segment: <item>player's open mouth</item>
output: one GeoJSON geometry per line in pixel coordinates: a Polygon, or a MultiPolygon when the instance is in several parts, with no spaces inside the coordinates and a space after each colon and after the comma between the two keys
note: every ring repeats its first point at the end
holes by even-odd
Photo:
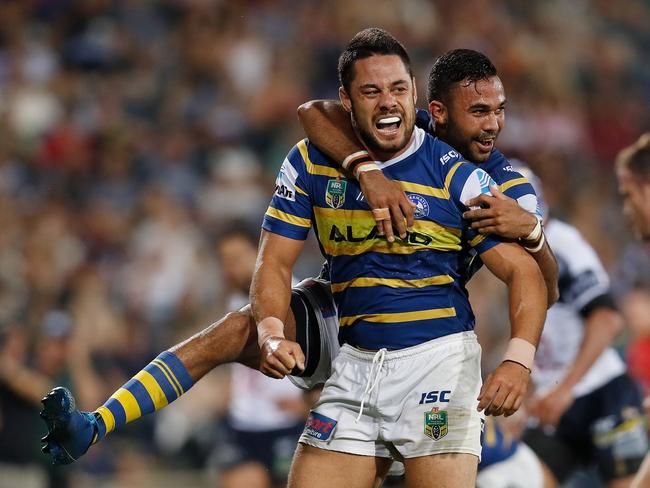
{"type": "Polygon", "coordinates": [[[387,135],[391,135],[397,132],[401,125],[402,121],[400,117],[397,116],[381,117],[375,122],[375,126],[380,133],[387,135]]]}
{"type": "Polygon", "coordinates": [[[493,148],[494,144],[494,138],[488,138],[484,139],[475,139],[475,141],[479,146],[482,150],[487,151],[491,150],[493,148]]]}

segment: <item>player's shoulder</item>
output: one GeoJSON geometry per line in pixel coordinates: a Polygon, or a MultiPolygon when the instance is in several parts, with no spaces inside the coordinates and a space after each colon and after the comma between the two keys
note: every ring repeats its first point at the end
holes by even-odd
{"type": "Polygon", "coordinates": [[[314,165],[337,168],[336,164],[317,147],[317,146],[310,142],[308,138],[304,138],[297,142],[289,151],[285,159],[285,163],[289,163],[299,171],[302,168],[306,168],[309,173],[314,165]]]}
{"type": "Polygon", "coordinates": [[[497,149],[495,147],[490,154],[488,160],[480,164],[480,168],[486,172],[500,185],[511,182],[527,183],[527,178],[523,174],[516,170],[506,156],[497,149]]]}
{"type": "Polygon", "coordinates": [[[472,170],[476,169],[476,166],[470,163],[455,149],[447,143],[435,136],[423,131],[425,140],[423,146],[426,147],[435,166],[444,174],[457,170],[458,163],[462,163],[467,169],[472,170]]]}

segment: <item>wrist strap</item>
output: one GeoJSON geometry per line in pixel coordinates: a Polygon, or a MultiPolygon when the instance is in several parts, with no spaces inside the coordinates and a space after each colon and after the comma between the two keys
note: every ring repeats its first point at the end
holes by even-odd
{"type": "Polygon", "coordinates": [[[341,164],[342,167],[347,170],[352,171],[351,165],[353,165],[356,163],[364,161],[373,161],[369,154],[367,150],[360,150],[362,151],[355,152],[349,155],[345,158],[341,164]]]}
{"type": "Polygon", "coordinates": [[[541,223],[538,219],[533,229],[528,236],[523,239],[524,242],[529,243],[533,243],[537,242],[542,234],[542,228],[541,223]]]}
{"type": "Polygon", "coordinates": [[[366,171],[381,170],[370,155],[368,151],[363,150],[351,154],[346,157],[341,164],[342,168],[353,174],[356,179],[358,180],[361,173],[366,171]]]}
{"type": "Polygon", "coordinates": [[[530,253],[536,253],[540,251],[546,242],[545,235],[542,233],[540,238],[537,244],[531,246],[523,244],[524,249],[530,253]]]}
{"type": "Polygon", "coordinates": [[[368,161],[356,166],[356,167],[353,173],[356,179],[358,180],[361,173],[368,171],[372,171],[376,170],[381,171],[381,170],[377,164],[373,161],[368,161]]]}
{"type": "Polygon", "coordinates": [[[273,336],[278,337],[284,338],[284,323],[280,319],[270,316],[263,319],[257,324],[258,339],[258,343],[261,347],[268,338],[273,336]]]}
{"type": "Polygon", "coordinates": [[[533,344],[523,339],[515,337],[510,339],[508,346],[502,361],[510,361],[515,362],[523,366],[529,370],[532,370],[536,348],[533,344]]]}

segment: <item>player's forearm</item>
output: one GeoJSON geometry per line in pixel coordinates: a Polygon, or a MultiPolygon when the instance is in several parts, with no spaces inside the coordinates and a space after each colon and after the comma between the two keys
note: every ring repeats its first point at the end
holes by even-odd
{"type": "Polygon", "coordinates": [[[523,339],[537,347],[542,331],[546,315],[547,305],[547,292],[542,274],[538,267],[531,258],[530,263],[522,260],[513,267],[512,272],[506,281],[509,291],[509,315],[511,326],[511,337],[523,339]]]}
{"type": "Polygon", "coordinates": [[[562,386],[568,389],[572,389],[582,378],[600,356],[612,343],[615,338],[624,329],[624,323],[620,314],[615,310],[608,308],[599,308],[590,313],[585,323],[584,334],[582,342],[575,358],[561,382],[562,386]]]}
{"type": "Polygon", "coordinates": [[[541,250],[535,253],[531,253],[539,268],[543,276],[547,291],[547,307],[549,307],[556,303],[559,298],[558,275],[558,269],[557,262],[548,242],[545,242],[541,250]]]}
{"type": "Polygon", "coordinates": [[[481,254],[481,258],[491,272],[507,285],[509,292],[509,312],[511,327],[511,337],[522,339],[537,347],[546,315],[546,298],[547,294],[542,274],[538,266],[532,257],[518,245],[514,243],[502,243],[481,254]]]}
{"type": "Polygon", "coordinates": [[[298,118],[309,140],[322,151],[340,165],[349,155],[366,150],[357,137],[352,125],[350,116],[339,102],[332,100],[316,100],[305,103],[298,108],[298,118]]]}
{"type": "Polygon", "coordinates": [[[260,323],[271,316],[283,321],[287,314],[290,305],[291,289],[291,269],[273,262],[268,262],[263,259],[259,259],[257,269],[253,278],[250,294],[252,314],[255,322],[258,326],[258,333],[260,344],[267,337],[278,335],[279,329],[275,329],[273,324],[265,325],[260,323]]]}

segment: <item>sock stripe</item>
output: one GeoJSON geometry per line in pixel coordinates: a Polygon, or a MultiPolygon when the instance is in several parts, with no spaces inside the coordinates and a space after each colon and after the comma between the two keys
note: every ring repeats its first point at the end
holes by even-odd
{"type": "Polygon", "coordinates": [[[184,392],[182,387],[177,379],[169,367],[164,362],[157,358],[152,361],[152,363],[158,366],[163,372],[172,385],[175,391],[176,391],[177,397],[180,397],[184,392]]]}
{"type": "Polygon", "coordinates": [[[97,427],[96,439],[93,439],[93,443],[102,439],[106,434],[127,423],[164,407],[178,398],[193,386],[194,381],[184,364],[173,352],[165,351],[153,360],[119,389],[99,408],[95,412],[97,427]]]}
{"type": "Polygon", "coordinates": [[[144,392],[142,395],[139,386],[134,386],[132,389],[136,398],[142,404],[146,402],[145,394],[148,397],[154,410],[159,410],[169,403],[164,391],[154,377],[149,372],[142,370],[131,380],[140,385],[144,392]]]}
{"type": "Polygon", "coordinates": [[[172,403],[177,397],[178,399],[178,394],[170,380],[167,375],[160,366],[152,362],[147,365],[144,371],[149,373],[153,377],[155,382],[160,386],[167,400],[167,403],[172,403]]]}
{"type": "Polygon", "coordinates": [[[105,406],[102,406],[96,410],[98,412],[104,422],[105,428],[105,433],[108,433],[114,430],[115,426],[115,419],[111,411],[105,406]]]}
{"type": "Polygon", "coordinates": [[[113,396],[105,403],[106,408],[110,410],[114,418],[116,425],[122,425],[126,423],[126,413],[121,403],[113,396]]]}
{"type": "Polygon", "coordinates": [[[183,393],[187,392],[194,384],[194,380],[189,373],[189,372],[181,360],[171,351],[165,351],[156,358],[161,361],[169,368],[180,385],[183,393]]]}
{"type": "Polygon", "coordinates": [[[112,397],[120,403],[125,413],[125,422],[127,423],[141,416],[141,411],[139,403],[131,391],[123,387],[115,392],[112,397]]]}

